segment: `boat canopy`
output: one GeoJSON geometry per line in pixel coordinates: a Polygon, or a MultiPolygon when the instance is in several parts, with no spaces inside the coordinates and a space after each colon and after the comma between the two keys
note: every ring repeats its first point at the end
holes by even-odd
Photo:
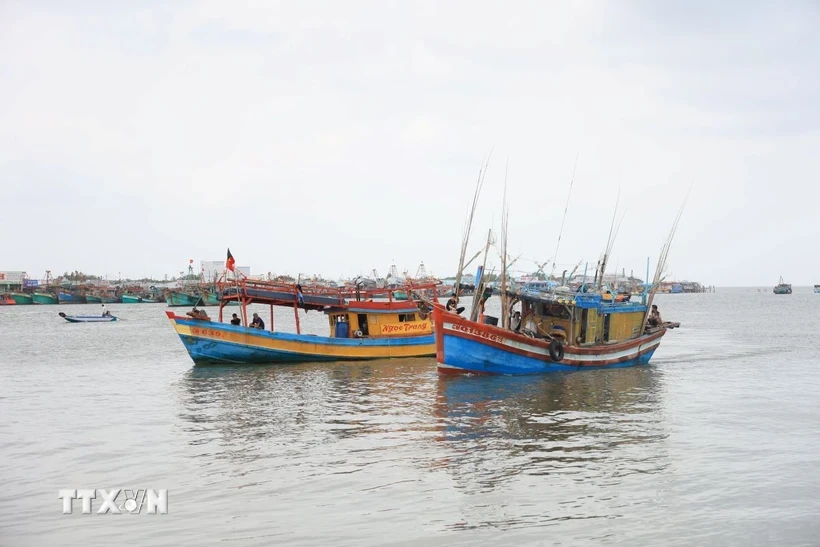
{"type": "Polygon", "coordinates": [[[549,292],[522,291],[518,292],[508,291],[507,296],[512,299],[524,302],[548,304],[557,304],[580,309],[596,309],[608,313],[642,312],[646,310],[646,306],[643,302],[617,301],[617,295],[608,295],[612,297],[607,299],[601,293],[560,291],[549,292]]]}

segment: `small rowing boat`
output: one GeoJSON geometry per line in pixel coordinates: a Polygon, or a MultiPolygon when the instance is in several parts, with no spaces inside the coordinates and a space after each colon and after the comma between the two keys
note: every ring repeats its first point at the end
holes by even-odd
{"type": "Polygon", "coordinates": [[[63,312],[59,312],[59,316],[63,318],[67,321],[73,323],[102,322],[106,322],[117,321],[117,317],[110,315],[79,315],[73,316],[67,315],[63,312]]]}

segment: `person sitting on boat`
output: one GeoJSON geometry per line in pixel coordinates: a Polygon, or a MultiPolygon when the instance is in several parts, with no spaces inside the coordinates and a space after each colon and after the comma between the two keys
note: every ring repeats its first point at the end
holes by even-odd
{"type": "Polygon", "coordinates": [[[448,301],[446,305],[446,310],[460,315],[464,311],[465,307],[458,307],[459,298],[454,294],[448,301]]]}
{"type": "Polygon", "coordinates": [[[657,327],[662,325],[662,319],[657,305],[653,304],[648,320],[649,326],[653,327],[657,327]]]}
{"type": "Polygon", "coordinates": [[[237,326],[241,324],[241,320],[240,319],[236,313],[235,313],[231,315],[233,316],[232,317],[230,322],[232,326],[233,325],[237,326]]]}
{"type": "Polygon", "coordinates": [[[200,310],[195,307],[190,311],[185,314],[194,319],[210,321],[210,318],[204,310],[200,310]]]}
{"type": "Polygon", "coordinates": [[[511,319],[510,325],[510,329],[514,332],[519,332],[521,325],[522,321],[521,316],[521,311],[515,311],[511,319]]]}
{"type": "Polygon", "coordinates": [[[250,326],[253,328],[264,330],[265,326],[264,321],[259,317],[260,316],[256,313],[253,314],[253,319],[250,326]]]}
{"type": "Polygon", "coordinates": [[[106,309],[104,304],[102,304],[102,316],[104,317],[108,317],[111,315],[109,310],[106,309]]]}

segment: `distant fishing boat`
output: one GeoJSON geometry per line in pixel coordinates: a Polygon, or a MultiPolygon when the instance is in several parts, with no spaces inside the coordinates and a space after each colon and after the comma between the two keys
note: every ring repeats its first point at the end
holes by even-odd
{"type": "Polygon", "coordinates": [[[95,295],[91,294],[86,294],[85,297],[86,303],[91,304],[101,304],[102,300],[100,296],[95,295]]]}
{"type": "Polygon", "coordinates": [[[56,295],[49,293],[34,292],[32,295],[32,299],[34,304],[50,305],[53,304],[55,305],[59,303],[56,295]]]}
{"type": "Polygon", "coordinates": [[[31,294],[23,293],[13,292],[8,295],[19,305],[30,305],[34,303],[33,299],[31,294]]]}
{"type": "Polygon", "coordinates": [[[58,291],[57,294],[58,302],[61,304],[74,304],[85,303],[85,297],[79,294],[74,292],[58,291]]]}
{"type": "Polygon", "coordinates": [[[63,318],[67,321],[73,323],[107,322],[117,321],[119,319],[112,315],[78,315],[72,316],[59,311],[59,316],[63,318]]]}
{"type": "MultiPolygon", "coordinates": [[[[299,285],[242,279],[224,286],[221,295],[218,323],[192,310],[187,316],[178,316],[172,310],[166,313],[194,363],[286,363],[320,361],[357,360],[434,356],[433,319],[414,301],[373,301],[369,291],[336,288],[314,287],[301,289],[299,285]],[[299,308],[326,313],[330,336],[301,334],[299,308]],[[262,304],[270,306],[270,331],[248,327],[247,304],[262,304]],[[293,309],[297,333],[273,332],[274,305],[293,309]],[[240,302],[241,325],[222,323],[224,308],[236,300],[240,302]]],[[[432,286],[413,286],[413,290],[436,289],[432,286]]]]}
{"type": "Polygon", "coordinates": [[[820,285],[814,285],[814,293],[820,293],[820,285]]]}
{"type": "Polygon", "coordinates": [[[121,297],[121,302],[124,304],[131,304],[140,303],[144,300],[139,295],[126,294],[122,294],[121,297]]]}
{"type": "Polygon", "coordinates": [[[192,307],[198,305],[208,305],[206,304],[200,304],[200,296],[178,291],[169,291],[166,296],[166,301],[169,307],[192,307]]]}
{"type": "Polygon", "coordinates": [[[782,276],[781,276],[778,283],[773,290],[774,294],[792,294],[792,288],[791,284],[785,283],[782,276]]]}

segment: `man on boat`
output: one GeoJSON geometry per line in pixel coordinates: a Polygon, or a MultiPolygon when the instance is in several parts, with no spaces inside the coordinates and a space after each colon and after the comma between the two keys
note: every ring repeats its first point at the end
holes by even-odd
{"type": "Polygon", "coordinates": [[[204,310],[200,310],[195,307],[190,311],[185,314],[191,317],[191,318],[199,320],[210,321],[210,318],[204,310]]]}
{"type": "Polygon", "coordinates": [[[250,326],[253,328],[264,330],[265,326],[264,321],[259,317],[258,313],[254,313],[253,315],[253,319],[250,326]]]}
{"type": "Polygon", "coordinates": [[[446,307],[447,311],[461,315],[460,314],[464,311],[465,307],[458,307],[458,303],[459,301],[458,297],[454,294],[447,302],[446,307]]]}
{"type": "Polygon", "coordinates": [[[510,324],[510,329],[514,332],[519,332],[520,330],[522,320],[521,319],[521,311],[515,311],[511,319],[510,324]]]}
{"type": "Polygon", "coordinates": [[[233,316],[232,317],[230,322],[232,326],[233,325],[237,326],[241,324],[241,320],[240,319],[236,313],[235,313],[231,315],[233,316]]]}
{"type": "Polygon", "coordinates": [[[110,315],[110,311],[109,311],[105,308],[105,304],[102,304],[102,316],[105,317],[111,316],[110,315]]]}
{"type": "Polygon", "coordinates": [[[653,304],[648,320],[649,327],[657,327],[663,324],[661,316],[658,309],[657,305],[653,304]]]}

